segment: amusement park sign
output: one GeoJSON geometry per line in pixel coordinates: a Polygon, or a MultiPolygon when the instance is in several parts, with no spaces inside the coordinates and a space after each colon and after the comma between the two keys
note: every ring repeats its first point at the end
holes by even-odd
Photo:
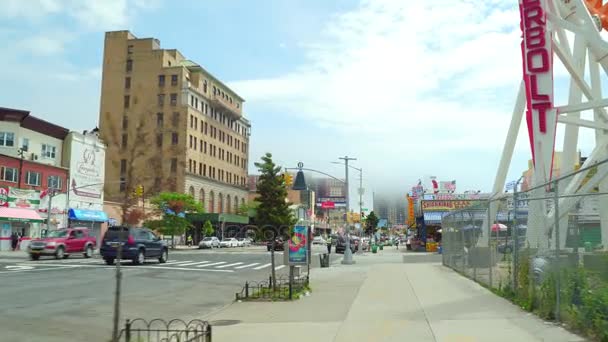
{"type": "Polygon", "coordinates": [[[424,200],[421,202],[423,211],[445,211],[456,210],[466,208],[477,202],[473,200],[424,200]]]}
{"type": "Polygon", "coordinates": [[[547,0],[519,0],[520,17],[521,21],[520,25],[523,35],[521,46],[523,63],[523,76],[526,92],[526,99],[527,105],[526,118],[534,163],[538,175],[544,177],[544,181],[550,180],[551,176],[557,119],[557,112],[553,106],[553,70],[552,61],[553,57],[552,48],[551,32],[547,25],[547,0]]]}

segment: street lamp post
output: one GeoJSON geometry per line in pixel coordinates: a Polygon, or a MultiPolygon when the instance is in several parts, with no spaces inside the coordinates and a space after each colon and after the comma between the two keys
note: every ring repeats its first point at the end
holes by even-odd
{"type": "MultiPolygon", "coordinates": [[[[346,169],[349,167],[359,171],[359,187],[358,191],[359,197],[359,214],[360,220],[363,216],[363,212],[362,208],[363,204],[362,195],[363,197],[363,193],[362,178],[363,170],[362,168],[358,168],[348,164],[347,160],[345,164],[338,162],[331,162],[335,164],[345,165],[346,169]]],[[[361,241],[361,245],[358,250],[358,254],[362,254],[362,243],[361,241]]],[[[346,185],[347,189],[347,206],[349,202],[348,195],[348,181],[346,185]]],[[[357,159],[351,158],[351,160],[355,160],[357,159]]],[[[339,159],[343,159],[345,158],[341,158],[339,159]]],[[[348,213],[348,208],[347,211],[348,213]]]]}

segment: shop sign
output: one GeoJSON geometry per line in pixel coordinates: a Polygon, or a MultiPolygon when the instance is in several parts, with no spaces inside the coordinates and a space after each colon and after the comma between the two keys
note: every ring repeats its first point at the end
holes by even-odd
{"type": "Polygon", "coordinates": [[[428,201],[422,201],[422,209],[425,211],[445,211],[463,209],[468,207],[475,203],[473,202],[475,201],[465,200],[444,201],[440,200],[432,200],[428,201]]]}
{"type": "Polygon", "coordinates": [[[7,202],[9,207],[18,208],[32,208],[37,209],[40,204],[40,192],[36,190],[22,189],[14,188],[9,186],[7,202]]]}
{"type": "Polygon", "coordinates": [[[0,187],[0,207],[8,207],[8,188],[4,187],[0,187]]]}
{"type": "Polygon", "coordinates": [[[321,203],[321,208],[324,209],[331,209],[335,208],[335,203],[331,201],[325,201],[321,203]]]}

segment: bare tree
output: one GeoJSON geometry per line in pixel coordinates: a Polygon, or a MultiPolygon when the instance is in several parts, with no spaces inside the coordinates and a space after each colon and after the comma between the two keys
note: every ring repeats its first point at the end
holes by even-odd
{"type": "MultiPolygon", "coordinates": [[[[108,200],[119,203],[122,224],[134,225],[142,222],[151,213],[144,213],[143,204],[146,198],[150,198],[163,190],[178,191],[176,175],[166,171],[169,160],[165,160],[165,155],[179,156],[184,154],[181,145],[167,147],[168,153],[163,153],[164,128],[152,129],[149,117],[154,117],[154,113],[148,111],[142,115],[124,116],[120,125],[107,114],[103,119],[104,125],[99,133],[108,146],[106,157],[106,177],[105,196],[108,200]],[[138,187],[141,187],[140,194],[137,194],[138,187]],[[115,185],[120,182],[120,186],[115,185]]],[[[186,163],[178,157],[177,169],[182,171],[186,163]]],[[[176,128],[178,123],[173,122],[172,128],[176,128]]]]}

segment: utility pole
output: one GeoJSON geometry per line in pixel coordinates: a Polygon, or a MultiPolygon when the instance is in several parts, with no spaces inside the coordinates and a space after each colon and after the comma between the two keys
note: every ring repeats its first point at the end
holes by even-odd
{"type": "MultiPolygon", "coordinates": [[[[338,158],[345,161],[345,186],[346,208],[346,214],[347,218],[350,211],[349,184],[349,169],[348,171],[349,166],[348,164],[350,160],[356,160],[356,158],[350,158],[347,156],[343,157],[338,158]]],[[[348,219],[346,223],[345,246],[344,257],[341,264],[345,264],[349,265],[355,263],[352,259],[352,252],[350,248],[350,239],[349,234],[348,219]]]]}

